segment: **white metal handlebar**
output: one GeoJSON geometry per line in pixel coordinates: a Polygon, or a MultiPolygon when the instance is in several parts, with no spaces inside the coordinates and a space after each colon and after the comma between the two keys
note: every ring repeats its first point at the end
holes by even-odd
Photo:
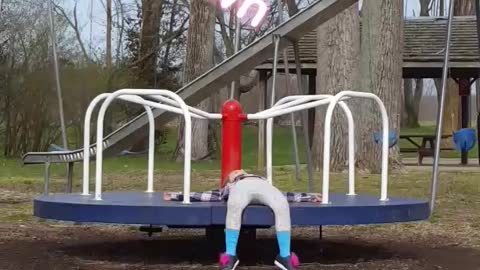
{"type": "MultiPolygon", "coordinates": [[[[89,173],[90,151],[90,134],[91,118],[93,111],[99,102],[111,95],[111,93],[106,93],[98,95],[88,106],[84,122],[84,131],[83,174],[83,186],[82,195],[89,195],[89,173]]],[[[154,138],[155,126],[153,113],[150,106],[152,105],[152,103],[141,98],[137,96],[131,95],[126,95],[118,97],[118,98],[125,101],[134,103],[139,104],[144,106],[149,122],[149,146],[148,185],[147,192],[153,192],[153,171],[154,149],[154,138]]],[[[154,108],[157,104],[153,104],[154,108]]]]}
{"type": "MultiPolygon", "coordinates": [[[[203,119],[217,119],[217,120],[222,118],[222,115],[217,113],[209,113],[193,107],[187,105],[188,108],[191,113],[199,116],[198,118],[203,117],[203,119]]],[[[150,97],[158,101],[167,103],[168,104],[173,106],[177,106],[176,102],[173,100],[167,97],[156,95],[151,95],[148,97],[150,97]]]]}
{"type": "MultiPolygon", "coordinates": [[[[260,112],[252,117],[257,118],[265,118],[269,117],[267,121],[267,144],[266,148],[267,154],[267,162],[266,171],[267,179],[271,184],[273,181],[273,174],[272,170],[273,164],[272,152],[273,122],[273,117],[290,113],[290,110],[302,110],[329,104],[334,97],[331,95],[316,95],[314,96],[297,96],[287,97],[280,100],[267,112],[260,112]],[[278,112],[274,110],[278,108],[278,112]],[[304,102],[315,101],[308,103],[304,102]]],[[[349,188],[348,195],[355,195],[355,159],[354,155],[355,151],[354,138],[355,138],[354,131],[354,122],[352,113],[348,106],[342,101],[340,101],[340,105],[344,112],[348,120],[349,152],[349,188]]],[[[253,115],[248,115],[249,119],[253,115]]]]}
{"type": "Polygon", "coordinates": [[[383,138],[382,147],[381,191],[380,200],[384,201],[388,200],[387,192],[388,184],[388,131],[389,127],[388,116],[385,106],[379,97],[371,93],[367,93],[351,91],[344,91],[337,94],[332,100],[327,110],[326,115],[324,134],[324,142],[323,175],[322,204],[329,204],[329,184],[330,162],[330,148],[331,144],[330,140],[331,132],[331,122],[333,111],[338,103],[345,97],[351,97],[366,98],[375,100],[379,107],[382,117],[383,138]]]}
{"type": "MultiPolygon", "coordinates": [[[[99,95],[91,101],[87,109],[84,121],[84,140],[83,147],[84,145],[83,154],[83,174],[82,195],[89,196],[89,173],[90,151],[90,134],[91,118],[93,111],[99,102],[107,98],[111,93],[105,93],[99,95]]],[[[148,170],[148,187],[146,191],[153,192],[153,187],[151,188],[149,187],[153,186],[153,169],[154,147],[154,137],[149,137],[149,158],[153,161],[149,161],[148,170]]],[[[148,118],[149,122],[149,126],[150,134],[154,134],[155,128],[153,113],[149,106],[144,105],[148,118]]],[[[128,96],[124,96],[119,98],[128,102],[132,102],[136,100],[134,96],[126,97],[128,96]]]]}
{"type": "MultiPolygon", "coordinates": [[[[191,114],[187,106],[181,98],[176,94],[168,90],[133,89],[122,89],[124,90],[119,90],[111,94],[102,105],[99,112],[97,123],[97,150],[96,171],[95,200],[101,200],[102,186],[103,144],[102,145],[103,137],[103,131],[104,119],[107,109],[114,99],[124,95],[162,95],[167,96],[176,101],[181,108],[185,123],[185,142],[184,165],[184,199],[183,203],[187,204],[190,203],[190,192],[191,160],[191,114]]],[[[160,108],[168,111],[177,112],[170,107],[152,102],[152,107],[160,108]]]]}

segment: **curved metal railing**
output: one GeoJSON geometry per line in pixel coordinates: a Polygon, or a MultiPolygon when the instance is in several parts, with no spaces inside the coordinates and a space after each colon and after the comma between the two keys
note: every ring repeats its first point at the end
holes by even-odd
{"type": "Polygon", "coordinates": [[[329,184],[330,162],[331,131],[331,120],[333,115],[333,111],[338,103],[344,98],[348,97],[353,98],[366,98],[375,100],[379,107],[382,117],[382,145],[381,178],[381,190],[380,201],[388,201],[387,191],[388,185],[388,151],[389,147],[388,143],[389,123],[387,111],[383,103],[379,97],[371,93],[367,93],[351,91],[344,91],[339,93],[334,97],[329,105],[326,113],[324,133],[324,142],[323,173],[322,203],[327,204],[329,203],[329,184]]]}
{"type": "MultiPolygon", "coordinates": [[[[273,121],[274,117],[301,110],[312,108],[329,104],[330,100],[335,96],[331,95],[299,95],[297,96],[289,96],[281,99],[270,109],[252,115],[248,115],[249,119],[267,119],[267,146],[266,144],[267,152],[267,165],[266,171],[267,179],[271,184],[273,179],[272,172],[272,147],[273,125],[273,121]]],[[[353,116],[348,106],[345,102],[341,101],[340,104],[347,118],[348,122],[349,149],[348,152],[349,159],[348,182],[349,182],[348,195],[355,195],[355,190],[354,145],[354,125],[353,116]]]]}
{"type": "MultiPolygon", "coordinates": [[[[206,119],[220,119],[222,115],[209,113],[187,106],[178,95],[168,90],[132,89],[122,89],[110,94],[101,94],[91,102],[87,110],[85,121],[84,146],[90,146],[90,126],[92,113],[95,107],[101,100],[106,99],[100,109],[97,122],[97,144],[103,137],[103,126],[105,114],[107,109],[114,99],[121,99],[130,102],[143,105],[146,109],[148,114],[152,107],[179,114],[184,116],[185,124],[184,183],[184,193],[189,195],[190,191],[191,157],[191,118],[206,119]],[[149,101],[142,98],[140,96],[148,97],[167,104],[165,104],[149,101]]],[[[150,114],[150,122],[149,143],[150,145],[148,163],[149,163],[148,184],[147,192],[153,192],[153,164],[154,134],[155,129],[154,124],[153,114],[150,114]]],[[[97,148],[96,171],[95,196],[95,200],[101,200],[102,184],[103,145],[97,148]]],[[[89,194],[89,148],[85,147],[84,158],[83,192],[84,196],[89,194]]],[[[184,203],[190,203],[189,196],[185,196],[184,203]]]]}
{"type": "MultiPolygon", "coordinates": [[[[154,140],[155,125],[151,108],[156,108],[182,115],[185,121],[184,185],[183,191],[185,196],[183,203],[190,204],[191,168],[191,118],[204,119],[222,119],[222,114],[209,113],[186,105],[184,101],[176,94],[167,90],[133,89],[124,89],[111,93],[98,95],[90,104],[85,115],[84,156],[83,195],[89,195],[89,165],[90,127],[92,114],[95,107],[103,100],[98,116],[96,137],[98,146],[96,164],[94,200],[102,200],[102,191],[103,155],[104,145],[102,144],[104,119],[107,109],[116,98],[144,106],[149,117],[150,127],[149,136],[148,181],[147,192],[153,192],[154,140]],[[156,101],[145,100],[146,97],[156,101]]],[[[306,95],[290,96],[280,99],[269,109],[253,114],[247,114],[247,120],[267,120],[267,162],[266,171],[267,179],[271,184],[273,178],[272,151],[273,121],[275,117],[300,111],[328,105],[325,120],[323,176],[322,193],[322,204],[329,203],[331,122],[333,112],[337,105],[341,107],[347,118],[348,124],[348,195],[355,195],[355,127],[352,113],[345,101],[354,98],[365,98],[375,100],[379,107],[382,115],[382,122],[383,128],[381,185],[380,200],[384,201],[388,200],[387,192],[388,184],[388,117],[386,109],[382,101],[375,94],[349,91],[344,91],[334,95],[306,95]]]]}
{"type": "Polygon", "coordinates": [[[267,165],[266,172],[268,181],[272,182],[272,144],[273,118],[282,115],[323,106],[328,105],[325,121],[324,146],[322,193],[322,204],[329,204],[330,162],[331,120],[336,105],[339,104],[346,116],[348,121],[348,145],[349,143],[348,154],[349,165],[348,174],[348,195],[355,195],[355,139],[354,122],[352,113],[345,101],[354,98],[365,98],[374,99],[379,106],[382,116],[383,135],[382,150],[382,162],[381,183],[380,200],[384,201],[388,200],[387,192],[388,180],[388,116],[383,102],[375,95],[371,93],[356,92],[350,91],[343,91],[334,96],[332,95],[322,95],[294,96],[286,97],[280,100],[270,109],[254,114],[249,114],[247,119],[267,119],[267,165]]]}

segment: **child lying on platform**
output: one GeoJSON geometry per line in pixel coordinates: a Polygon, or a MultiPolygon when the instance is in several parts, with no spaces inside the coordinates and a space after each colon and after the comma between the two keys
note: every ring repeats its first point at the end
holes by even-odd
{"type": "MultiPolygon", "coordinates": [[[[313,193],[291,193],[293,192],[282,193],[272,185],[263,177],[255,175],[249,174],[242,170],[237,170],[230,173],[224,187],[219,190],[210,191],[190,194],[191,201],[202,202],[207,202],[227,200],[228,202],[227,206],[226,227],[225,233],[226,239],[226,252],[221,255],[220,260],[220,264],[223,270],[233,270],[238,266],[239,261],[236,255],[236,248],[240,231],[243,211],[250,204],[260,204],[265,205],[271,208],[275,216],[275,226],[277,233],[277,239],[280,253],[273,263],[282,270],[290,270],[299,265],[298,257],[293,253],[290,252],[290,233],[291,227],[289,207],[288,202],[321,202],[321,195],[313,193]]],[[[164,200],[183,201],[183,194],[179,192],[168,192],[164,194],[164,200]]]]}
{"type": "MultiPolygon", "coordinates": [[[[212,202],[227,201],[228,199],[229,191],[231,184],[229,181],[224,188],[209,191],[199,192],[190,192],[190,202],[212,202]]],[[[281,192],[286,198],[288,202],[321,202],[321,194],[317,193],[286,192],[281,192]]],[[[166,201],[183,201],[184,197],[182,192],[163,192],[163,199],[166,201]]],[[[245,174],[240,177],[252,177],[259,178],[266,181],[267,180],[263,177],[255,175],[245,174]]],[[[240,178],[235,181],[241,180],[240,178]]]]}

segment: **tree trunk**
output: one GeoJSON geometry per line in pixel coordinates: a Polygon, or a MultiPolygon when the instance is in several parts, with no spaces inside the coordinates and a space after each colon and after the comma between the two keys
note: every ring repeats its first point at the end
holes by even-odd
{"type": "Polygon", "coordinates": [[[285,5],[287,5],[288,11],[290,17],[296,14],[299,10],[295,0],[283,0],[285,5]]]}
{"type": "MultiPolygon", "coordinates": [[[[179,0],[173,0],[172,7],[172,12],[171,10],[169,25],[167,37],[170,37],[172,34],[173,36],[173,32],[175,21],[176,11],[177,5],[177,1],[179,0]]],[[[170,50],[172,45],[172,43],[170,42],[166,44],[165,53],[162,62],[162,66],[167,66],[169,61],[170,54],[170,50]]]]}
{"type": "MultiPolygon", "coordinates": [[[[358,8],[357,3],[318,28],[318,46],[317,87],[316,94],[335,94],[346,89],[354,89],[358,84],[358,74],[360,46],[360,38],[358,8]]],[[[348,141],[346,119],[340,109],[336,111],[332,120],[332,137],[331,158],[332,170],[338,171],[343,169],[348,159],[347,152],[348,141]]],[[[315,168],[321,168],[323,165],[323,152],[325,107],[316,109],[316,119],[314,127],[313,144],[312,148],[315,168]]]]}
{"type": "Polygon", "coordinates": [[[424,88],[424,80],[422,79],[416,79],[415,82],[415,92],[413,96],[414,99],[412,103],[413,105],[413,113],[414,121],[418,127],[419,125],[419,112],[422,96],[423,98],[424,88]]]}
{"type": "MultiPolygon", "coordinates": [[[[399,133],[401,114],[402,65],[403,15],[402,0],[386,0],[382,1],[372,0],[365,0],[363,4],[362,17],[361,70],[362,74],[361,81],[362,91],[370,91],[375,94],[384,102],[389,118],[389,128],[399,133]]],[[[379,172],[381,152],[381,145],[374,145],[372,132],[381,130],[381,118],[377,105],[370,101],[360,101],[361,112],[357,121],[357,159],[358,167],[373,172],[379,172]]],[[[395,165],[401,165],[397,146],[390,151],[390,157],[395,165]]]]}
{"type": "Polygon", "coordinates": [[[455,2],[454,11],[454,15],[457,16],[471,16],[475,15],[475,0],[456,0],[455,2]]]}
{"type": "Polygon", "coordinates": [[[123,38],[125,30],[124,7],[122,1],[123,0],[117,0],[116,8],[117,24],[118,25],[119,25],[118,33],[118,37],[116,47],[116,49],[115,58],[118,63],[120,61],[120,57],[123,53],[123,44],[124,40],[123,38]]]}
{"type": "Polygon", "coordinates": [[[157,44],[158,46],[158,38],[160,27],[160,19],[163,0],[142,0],[142,24],[140,36],[140,46],[137,81],[136,87],[142,87],[149,88],[154,86],[155,82],[156,63],[158,51],[157,44]]]}
{"type": "Polygon", "coordinates": [[[403,95],[402,99],[403,103],[402,119],[401,123],[401,127],[409,127],[410,123],[409,122],[409,116],[411,97],[413,93],[413,79],[404,79],[403,82],[403,95]]]}
{"type": "MultiPolygon", "coordinates": [[[[184,82],[187,83],[195,79],[209,69],[213,64],[214,40],[215,14],[214,6],[206,0],[197,0],[191,2],[190,11],[190,16],[184,72],[184,82]]],[[[192,120],[192,155],[193,160],[203,159],[209,155],[208,138],[208,120],[192,120]]],[[[177,150],[175,154],[177,160],[183,156],[184,134],[184,126],[182,121],[179,131],[179,139],[177,145],[177,150]]],[[[211,111],[211,106],[210,97],[200,103],[197,108],[206,111],[211,111]]]]}
{"type": "MultiPolygon", "coordinates": [[[[458,85],[453,79],[449,79],[447,87],[445,108],[443,128],[443,134],[451,134],[459,128],[459,118],[460,98],[458,89],[458,85]]],[[[452,140],[446,139],[443,143],[445,146],[452,145],[450,142],[452,140]]]]}
{"type": "Polygon", "coordinates": [[[420,16],[430,16],[429,13],[429,8],[431,1],[432,0],[419,0],[420,4],[420,16]]]}
{"type": "Polygon", "coordinates": [[[403,108],[401,125],[402,127],[415,128],[420,126],[419,121],[419,111],[421,99],[423,95],[424,83],[423,79],[404,79],[404,89],[403,108]],[[415,86],[413,85],[415,81],[415,86]]]}

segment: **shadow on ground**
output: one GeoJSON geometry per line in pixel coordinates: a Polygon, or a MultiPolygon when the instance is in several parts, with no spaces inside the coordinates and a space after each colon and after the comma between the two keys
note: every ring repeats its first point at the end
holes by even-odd
{"type": "MultiPolygon", "coordinates": [[[[149,238],[130,232],[105,233],[91,228],[54,230],[21,230],[14,228],[12,232],[19,235],[5,239],[0,238],[0,269],[85,269],[84,267],[104,270],[119,269],[136,269],[140,270],[155,269],[216,269],[218,255],[220,251],[212,241],[208,241],[202,234],[194,235],[189,234],[161,235],[149,238]]],[[[328,264],[330,269],[346,270],[361,269],[453,269],[478,270],[480,263],[480,250],[445,245],[438,248],[429,248],[427,243],[411,242],[395,242],[390,239],[380,242],[368,242],[362,239],[342,238],[333,238],[326,240],[294,240],[291,247],[300,257],[304,269],[320,269],[328,264]]],[[[239,252],[242,269],[270,269],[278,251],[276,239],[260,237],[255,241],[240,243],[239,252]]]]}
{"type": "MultiPolygon", "coordinates": [[[[196,264],[211,264],[216,262],[220,250],[202,237],[192,239],[165,239],[149,240],[115,241],[99,243],[93,243],[67,246],[62,249],[63,254],[91,261],[113,261],[117,263],[135,264],[139,263],[150,264],[177,264],[181,263],[196,264]]],[[[293,250],[300,256],[302,263],[336,264],[340,263],[344,264],[370,261],[391,259],[396,256],[393,252],[381,246],[370,245],[362,242],[336,242],[312,240],[297,240],[292,243],[293,250]]],[[[271,264],[278,252],[277,244],[275,239],[259,239],[249,245],[240,245],[238,253],[243,265],[271,264]]]]}

